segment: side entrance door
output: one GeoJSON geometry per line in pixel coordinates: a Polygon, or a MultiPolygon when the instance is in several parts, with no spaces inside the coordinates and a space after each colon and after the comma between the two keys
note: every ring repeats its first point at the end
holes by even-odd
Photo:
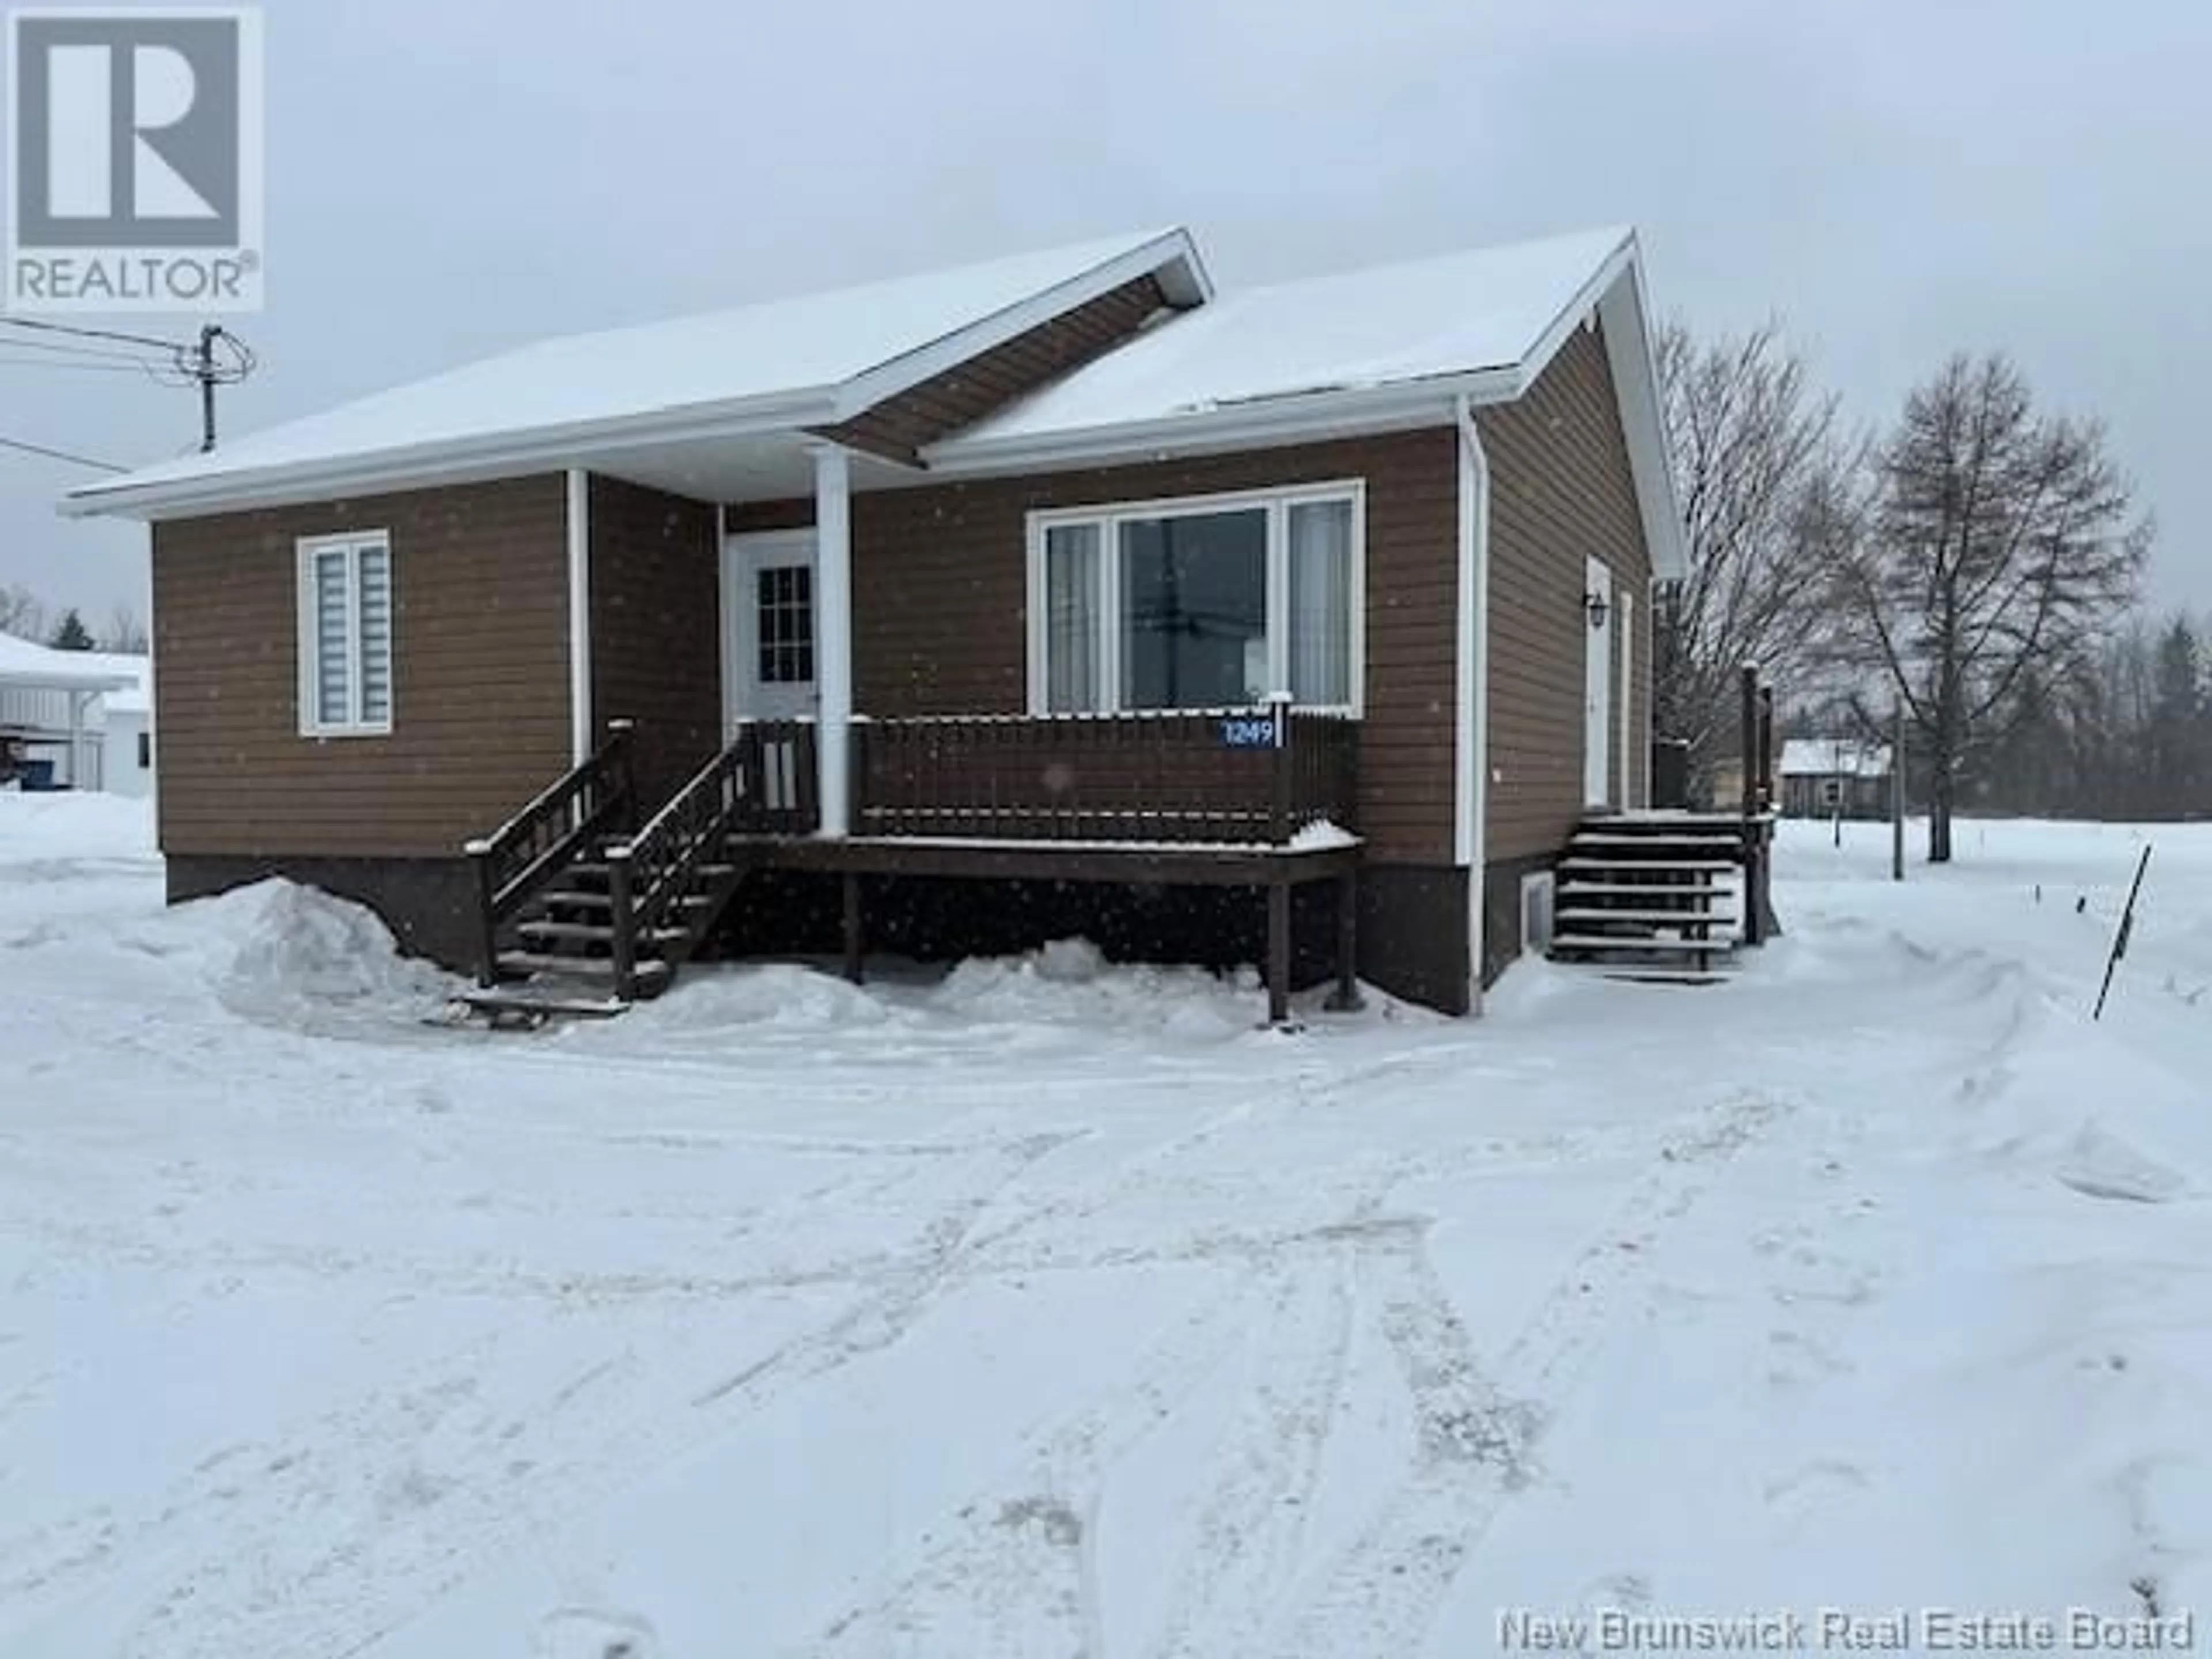
{"type": "MultiPolygon", "coordinates": [[[[722,550],[721,589],[722,684],[726,736],[733,736],[740,721],[809,719],[817,713],[816,537],[811,529],[731,536],[722,550]]],[[[793,739],[769,740],[762,750],[763,795],[771,808],[790,808],[801,798],[798,774],[801,752],[793,739]]]]}
{"type": "Polygon", "coordinates": [[[723,696],[726,729],[731,732],[744,720],[789,720],[813,715],[817,708],[815,532],[801,530],[732,536],[725,541],[722,564],[723,696]]]}
{"type": "Polygon", "coordinates": [[[1586,592],[1601,605],[1602,621],[1593,624],[1586,613],[1583,629],[1586,648],[1583,794],[1586,805],[1607,805],[1610,799],[1613,663],[1615,616],[1609,567],[1594,558],[1586,563],[1586,592]]]}

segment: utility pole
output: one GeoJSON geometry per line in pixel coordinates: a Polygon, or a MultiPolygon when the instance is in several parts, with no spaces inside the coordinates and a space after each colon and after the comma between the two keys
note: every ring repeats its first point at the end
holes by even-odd
{"type": "Polygon", "coordinates": [[[200,448],[203,453],[214,450],[216,441],[216,388],[217,382],[214,352],[216,341],[225,335],[219,325],[209,324],[200,329],[193,372],[200,390],[203,433],[200,448]]]}
{"type": "MultiPolygon", "coordinates": [[[[62,338],[42,342],[42,349],[65,359],[71,355],[135,362],[165,385],[197,385],[201,397],[201,452],[213,450],[216,442],[216,386],[243,380],[257,367],[254,355],[237,336],[215,323],[202,326],[195,342],[19,317],[0,315],[0,329],[21,330],[62,338]],[[131,348],[134,354],[152,354],[149,361],[114,350],[118,346],[131,348]],[[76,339],[100,343],[102,350],[73,344],[76,339]]],[[[51,454],[56,459],[82,462],[82,458],[10,439],[3,447],[51,454]]],[[[106,467],[106,463],[84,463],[106,467]]]]}

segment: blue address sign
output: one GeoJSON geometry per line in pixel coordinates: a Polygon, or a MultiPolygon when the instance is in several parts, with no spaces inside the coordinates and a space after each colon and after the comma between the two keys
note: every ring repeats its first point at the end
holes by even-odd
{"type": "Polygon", "coordinates": [[[1277,741],[1275,720],[1271,715],[1225,717],[1220,722],[1220,741],[1224,747],[1234,749],[1273,747],[1277,741]]]}

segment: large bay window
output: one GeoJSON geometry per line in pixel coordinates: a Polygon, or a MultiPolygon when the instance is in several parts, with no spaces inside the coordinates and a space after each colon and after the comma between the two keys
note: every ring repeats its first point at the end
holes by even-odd
{"type": "Polygon", "coordinates": [[[1046,713],[1243,708],[1284,691],[1301,706],[1356,711],[1360,700],[1362,491],[1353,483],[1237,496],[1036,514],[1030,529],[1030,693],[1033,709],[1046,713]]]}
{"type": "Polygon", "coordinates": [[[299,608],[299,726],[303,736],[379,735],[391,732],[393,673],[392,566],[389,540],[381,532],[302,539],[298,544],[299,608]]]}

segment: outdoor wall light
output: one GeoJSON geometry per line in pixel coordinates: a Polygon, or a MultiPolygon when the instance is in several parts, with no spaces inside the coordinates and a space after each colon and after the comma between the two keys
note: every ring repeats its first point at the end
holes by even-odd
{"type": "Polygon", "coordinates": [[[1585,592],[1583,602],[1590,628],[1595,631],[1603,629],[1609,611],[1609,605],[1605,594],[1594,591],[1585,592]]]}

